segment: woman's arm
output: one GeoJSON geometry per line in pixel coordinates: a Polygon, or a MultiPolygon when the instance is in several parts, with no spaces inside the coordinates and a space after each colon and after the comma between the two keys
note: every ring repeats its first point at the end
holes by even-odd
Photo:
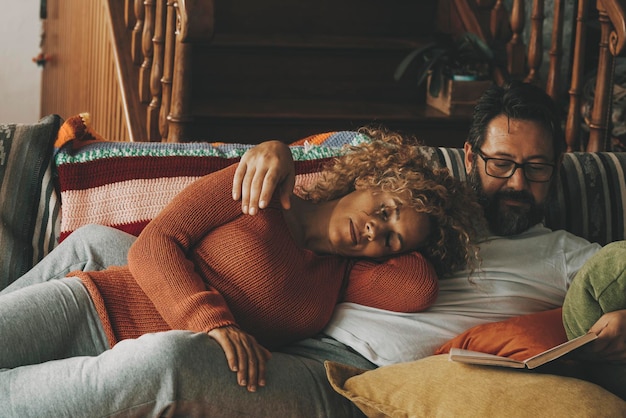
{"type": "Polygon", "coordinates": [[[208,333],[223,349],[230,369],[237,374],[237,383],[251,391],[265,385],[265,363],[271,356],[270,352],[258,343],[254,337],[239,328],[222,295],[215,289],[208,286],[196,272],[194,264],[187,256],[191,250],[209,231],[242,215],[238,203],[231,198],[230,183],[236,167],[232,166],[208,175],[191,184],[178,194],[158,216],[147,225],[131,248],[128,257],[130,271],[166,322],[173,328],[208,333]]]}
{"type": "Polygon", "coordinates": [[[295,169],[292,155],[288,146],[280,141],[266,141],[248,150],[242,157],[233,178],[232,197],[235,201],[241,199],[241,211],[245,214],[253,215],[268,204],[274,193],[278,189],[281,203],[284,209],[290,209],[290,200],[295,183],[295,169]]]}
{"type": "Polygon", "coordinates": [[[183,190],[147,225],[129,251],[128,260],[130,270],[133,276],[167,323],[173,328],[207,332],[213,328],[234,324],[235,321],[222,296],[218,291],[209,287],[197,273],[194,264],[188,257],[191,249],[213,229],[229,222],[241,215],[238,204],[231,199],[229,187],[235,168],[229,167],[198,179],[183,190]]]}
{"type": "Polygon", "coordinates": [[[420,252],[411,252],[379,262],[366,260],[359,260],[351,270],[345,294],[344,301],[397,312],[418,312],[430,307],[434,302],[438,293],[438,278],[432,265],[420,252]]]}

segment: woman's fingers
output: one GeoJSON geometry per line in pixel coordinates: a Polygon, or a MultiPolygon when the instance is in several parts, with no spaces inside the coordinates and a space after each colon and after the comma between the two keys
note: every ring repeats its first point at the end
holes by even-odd
{"type": "Polygon", "coordinates": [[[257,342],[255,338],[236,327],[232,326],[227,326],[211,330],[208,334],[218,342],[224,351],[230,369],[237,373],[237,383],[241,386],[245,386],[249,391],[254,392],[259,386],[263,387],[266,383],[265,373],[266,371],[266,361],[271,358],[271,353],[257,342]]]}
{"type": "Polygon", "coordinates": [[[290,206],[290,200],[295,182],[295,171],[291,151],[287,145],[279,141],[266,141],[248,150],[242,157],[234,175],[233,182],[232,195],[234,200],[241,199],[243,213],[253,215],[257,213],[259,209],[265,208],[271,199],[275,191],[280,188],[280,198],[282,206],[288,210],[290,206]]]}

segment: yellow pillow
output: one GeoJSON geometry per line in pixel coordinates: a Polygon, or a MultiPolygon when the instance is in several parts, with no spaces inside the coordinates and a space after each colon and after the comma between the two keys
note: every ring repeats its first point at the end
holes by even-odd
{"type": "Polygon", "coordinates": [[[417,361],[382,367],[368,371],[327,361],[325,365],[328,379],[335,390],[355,404],[370,418],[395,417],[462,417],[466,418],[505,417],[562,417],[607,418],[626,417],[626,402],[595,384],[573,378],[486,366],[467,365],[449,361],[447,354],[428,357],[417,361]]]}

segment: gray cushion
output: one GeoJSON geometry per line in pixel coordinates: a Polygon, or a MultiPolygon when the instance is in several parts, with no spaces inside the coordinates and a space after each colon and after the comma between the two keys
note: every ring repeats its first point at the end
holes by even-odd
{"type": "Polygon", "coordinates": [[[53,143],[61,123],[61,118],[55,114],[44,118],[35,124],[0,124],[0,248],[2,252],[0,259],[0,290],[5,287],[27,271],[54,247],[58,233],[58,215],[60,203],[54,184],[52,165],[52,155],[53,143]]]}

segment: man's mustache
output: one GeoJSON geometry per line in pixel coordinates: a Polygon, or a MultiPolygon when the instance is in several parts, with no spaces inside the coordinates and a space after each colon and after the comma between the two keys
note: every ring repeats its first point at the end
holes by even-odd
{"type": "Polygon", "coordinates": [[[517,201],[525,204],[534,205],[535,203],[534,197],[527,191],[502,191],[496,193],[493,197],[493,201],[510,200],[517,201]]]}

